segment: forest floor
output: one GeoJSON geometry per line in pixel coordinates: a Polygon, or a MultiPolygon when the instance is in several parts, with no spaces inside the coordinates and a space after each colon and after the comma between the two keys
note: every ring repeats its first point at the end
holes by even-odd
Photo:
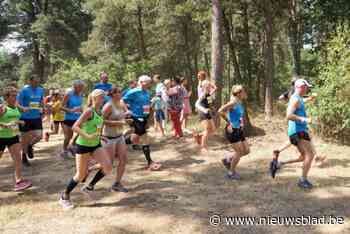
{"type": "MultiPolygon", "coordinates": [[[[230,148],[219,133],[211,138],[210,145],[211,151],[209,155],[200,155],[190,135],[180,140],[175,140],[169,137],[162,139],[154,137],[152,147],[152,157],[164,165],[160,172],[149,172],[144,170],[145,160],[141,151],[129,150],[129,160],[123,184],[130,189],[129,193],[118,193],[109,191],[114,177],[108,176],[96,186],[97,202],[93,203],[80,192],[80,185],[71,195],[76,208],[65,212],[58,203],[58,195],[75,171],[75,164],[73,159],[63,160],[57,156],[63,139],[62,135],[52,136],[50,142],[41,142],[35,147],[36,156],[30,168],[24,168],[24,176],[33,181],[33,187],[25,192],[17,193],[13,192],[13,165],[7,152],[0,161],[0,233],[128,233],[183,233],[304,233],[314,234],[329,233],[350,233],[350,208],[349,204],[350,192],[350,147],[324,142],[315,137],[315,145],[319,154],[328,156],[328,160],[322,168],[314,166],[310,172],[310,179],[316,187],[310,191],[301,190],[296,183],[301,173],[300,164],[291,165],[282,169],[274,180],[269,175],[267,171],[273,149],[287,141],[285,120],[275,117],[272,124],[262,121],[262,116],[258,116],[251,121],[259,130],[260,135],[248,138],[251,148],[251,154],[242,159],[238,168],[242,177],[242,181],[228,181],[224,179],[225,170],[219,161],[230,148]],[[323,224],[313,225],[239,225],[225,225],[223,216],[252,217],[303,217],[311,216],[316,218],[331,215],[338,217],[341,222],[344,217],[344,224],[330,225],[323,224]],[[210,225],[208,217],[219,213],[223,218],[221,224],[215,227],[210,225]]],[[[291,147],[280,155],[284,159],[291,159],[297,156],[296,150],[291,147]]]]}

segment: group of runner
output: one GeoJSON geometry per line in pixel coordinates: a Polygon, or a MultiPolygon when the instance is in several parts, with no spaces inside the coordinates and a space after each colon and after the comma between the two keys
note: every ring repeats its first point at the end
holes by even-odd
{"type": "MultiPolygon", "coordinates": [[[[61,157],[65,158],[74,156],[76,163],[76,171],[74,176],[69,180],[65,189],[60,195],[59,201],[63,208],[68,209],[74,207],[70,199],[70,194],[79,183],[85,182],[81,190],[91,197],[95,186],[101,179],[112,172],[113,161],[118,160],[116,174],[112,189],[121,192],[129,192],[121,183],[127,161],[128,144],[140,146],[147,162],[147,170],[160,170],[161,164],[153,161],[151,157],[150,138],[147,132],[150,121],[150,117],[154,118],[154,126],[163,137],[166,133],[165,122],[170,119],[175,138],[181,138],[187,130],[187,120],[192,111],[190,101],[192,91],[188,86],[188,82],[185,78],[177,77],[171,80],[161,81],[160,75],[155,75],[153,79],[146,75],[139,76],[138,81],[131,81],[128,88],[123,91],[109,82],[107,73],[101,72],[100,81],[89,95],[87,102],[87,108],[83,108],[83,94],[85,87],[84,81],[78,80],[74,81],[72,87],[63,94],[58,90],[53,90],[48,97],[44,98],[44,89],[38,86],[40,81],[35,77],[30,77],[28,84],[17,93],[17,89],[9,87],[5,90],[3,96],[5,101],[0,107],[0,158],[6,147],[14,160],[15,168],[15,192],[29,188],[32,184],[29,180],[23,179],[21,175],[21,165],[30,166],[29,160],[34,157],[34,145],[40,141],[44,135],[45,141],[49,140],[50,136],[59,132],[59,127],[63,127],[64,139],[61,157]],[[43,117],[45,115],[52,115],[51,131],[43,133],[43,117]],[[95,168],[97,172],[90,181],[86,182],[87,178],[95,168]],[[151,98],[151,84],[155,83],[155,96],[151,98]],[[95,164],[91,165],[92,160],[95,164]]],[[[217,114],[226,122],[224,135],[232,147],[233,152],[228,154],[222,161],[227,170],[226,178],[230,180],[239,180],[240,176],[236,169],[241,158],[251,151],[244,135],[244,108],[242,103],[247,97],[247,93],[242,85],[236,85],[232,87],[230,101],[216,110],[213,105],[215,97],[216,87],[208,78],[204,71],[199,71],[198,76],[197,99],[195,107],[199,115],[202,131],[193,133],[194,138],[204,153],[208,153],[208,137],[216,131],[214,119],[217,114]]],[[[270,171],[273,178],[282,165],[294,162],[303,162],[302,173],[298,185],[303,188],[313,188],[307,177],[315,152],[308,131],[308,125],[312,119],[307,117],[304,102],[315,100],[315,95],[303,99],[311,85],[304,79],[298,79],[293,82],[294,91],[289,93],[285,99],[289,99],[287,111],[289,143],[273,152],[273,159],[270,164],[270,171]],[[290,144],[295,145],[301,155],[297,160],[282,162],[277,161],[279,154],[290,144]]],[[[319,162],[325,159],[319,157],[319,162]]]]}

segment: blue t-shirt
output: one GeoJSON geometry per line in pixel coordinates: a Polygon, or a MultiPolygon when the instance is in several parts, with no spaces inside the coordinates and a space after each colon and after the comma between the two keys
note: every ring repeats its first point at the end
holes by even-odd
{"type": "Polygon", "coordinates": [[[38,87],[34,88],[29,85],[27,85],[22,88],[17,97],[17,100],[20,105],[24,107],[28,107],[31,109],[27,112],[25,112],[21,113],[21,119],[40,119],[42,115],[42,107],[44,95],[44,89],[40,87],[38,87]]]}
{"type": "Polygon", "coordinates": [[[240,128],[242,119],[243,119],[244,115],[244,108],[242,104],[241,103],[237,103],[229,112],[228,114],[229,120],[233,128],[240,128]]]}
{"type": "MultiPolygon", "coordinates": [[[[307,132],[307,123],[305,122],[288,120],[288,136],[301,132],[307,132]]],[[[307,115],[306,114],[304,102],[302,97],[301,97],[296,93],[295,93],[290,97],[289,104],[287,105],[291,105],[292,102],[296,100],[300,101],[299,102],[299,107],[295,110],[294,114],[298,116],[305,117],[306,119],[307,115]]]]}
{"type": "MultiPolygon", "coordinates": [[[[67,103],[66,103],[65,107],[71,109],[78,107],[82,107],[83,102],[83,98],[81,95],[77,95],[73,92],[75,91],[72,91],[68,93],[69,98],[68,99],[67,103]]],[[[65,112],[65,115],[64,120],[76,120],[80,117],[81,113],[75,113],[65,112]]]]}
{"type": "Polygon", "coordinates": [[[127,88],[123,90],[121,95],[122,95],[123,98],[127,92],[131,90],[131,88],[127,88]]]}
{"type": "Polygon", "coordinates": [[[148,91],[144,90],[141,88],[135,88],[130,90],[126,93],[122,99],[128,105],[129,109],[132,113],[132,116],[138,118],[146,117],[149,115],[150,111],[150,94],[148,91]]]}
{"type": "Polygon", "coordinates": [[[96,89],[100,89],[106,92],[110,91],[112,88],[112,84],[108,83],[98,83],[94,86],[94,90],[96,89]]]}

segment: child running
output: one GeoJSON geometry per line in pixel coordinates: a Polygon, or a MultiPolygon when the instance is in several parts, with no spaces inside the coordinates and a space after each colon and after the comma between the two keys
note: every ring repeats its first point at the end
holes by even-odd
{"type": "Polygon", "coordinates": [[[183,107],[183,102],[185,93],[184,89],[181,85],[181,81],[179,77],[177,77],[173,79],[171,88],[167,90],[168,100],[167,106],[168,108],[168,112],[170,116],[170,118],[173,124],[174,136],[175,138],[179,138],[183,136],[182,128],[181,123],[181,114],[183,107]]]}
{"type": "Polygon", "coordinates": [[[94,178],[97,179],[111,173],[112,169],[112,165],[107,152],[101,145],[101,132],[103,124],[103,119],[101,113],[101,109],[104,102],[104,98],[105,94],[103,90],[96,89],[89,95],[88,105],[88,109],[84,111],[77,121],[74,124],[72,129],[79,135],[76,141],[77,148],[76,161],[76,174],[68,183],[65,190],[61,193],[59,202],[64,209],[70,209],[74,207],[70,199],[70,194],[78,184],[86,178],[88,169],[88,160],[93,159],[99,163],[102,168],[94,178]]]}
{"type": "Polygon", "coordinates": [[[243,132],[244,116],[244,108],[242,104],[243,100],[247,99],[247,95],[242,85],[233,85],[231,93],[232,96],[230,101],[226,104],[220,107],[218,111],[221,117],[225,120],[227,124],[225,128],[225,138],[230,142],[232,147],[234,151],[230,157],[222,160],[222,161],[225,166],[229,171],[226,176],[227,179],[234,180],[238,180],[242,177],[237,173],[236,168],[241,158],[242,157],[249,154],[250,151],[249,146],[246,140],[243,132]]]}
{"type": "Polygon", "coordinates": [[[188,81],[185,77],[181,78],[181,85],[184,91],[183,109],[182,110],[181,117],[180,121],[181,121],[183,131],[188,132],[188,131],[186,128],[188,119],[192,112],[190,102],[190,98],[192,93],[189,89],[188,91],[188,81]]]}
{"type": "Polygon", "coordinates": [[[22,170],[22,164],[21,155],[22,147],[20,143],[19,136],[19,124],[24,124],[24,122],[20,120],[21,113],[20,112],[16,102],[17,90],[11,87],[6,89],[4,93],[5,105],[0,105],[0,159],[6,148],[8,148],[10,154],[14,162],[15,170],[15,182],[14,191],[19,191],[24,190],[32,186],[31,181],[23,179],[21,172],[22,170]]]}
{"type": "Polygon", "coordinates": [[[52,112],[53,126],[53,130],[50,132],[46,132],[44,137],[45,141],[49,141],[50,134],[51,135],[58,134],[60,125],[62,128],[63,126],[64,116],[64,112],[61,110],[62,106],[62,98],[59,90],[55,90],[53,93],[51,102],[47,104],[51,107],[52,112]]]}

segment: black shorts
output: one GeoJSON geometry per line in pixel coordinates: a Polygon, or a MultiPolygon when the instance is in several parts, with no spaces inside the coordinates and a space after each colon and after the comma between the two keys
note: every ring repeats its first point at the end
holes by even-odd
{"type": "Polygon", "coordinates": [[[210,112],[208,113],[199,112],[199,117],[200,121],[207,120],[211,120],[212,118],[212,116],[210,112]]]}
{"type": "Polygon", "coordinates": [[[5,147],[10,147],[15,144],[20,143],[19,136],[14,136],[16,137],[8,138],[0,138],[0,152],[2,152],[7,148],[5,147]]]}
{"type": "Polygon", "coordinates": [[[147,130],[146,129],[147,125],[148,117],[139,118],[133,117],[132,116],[133,121],[131,125],[134,128],[135,132],[136,135],[141,136],[145,134],[146,134],[147,130]]]}
{"type": "Polygon", "coordinates": [[[163,111],[164,110],[156,110],[156,114],[155,117],[157,122],[160,122],[165,120],[165,115],[163,111]]]}
{"type": "Polygon", "coordinates": [[[79,154],[81,154],[94,153],[96,149],[100,148],[101,147],[103,146],[100,144],[99,144],[96,146],[92,147],[79,145],[80,144],[75,144],[76,148],[76,152],[74,153],[79,154]]]}
{"type": "Polygon", "coordinates": [[[64,119],[63,124],[71,128],[77,120],[65,120],[64,119]]]}
{"type": "Polygon", "coordinates": [[[241,142],[245,141],[245,137],[243,131],[243,129],[239,128],[233,128],[233,131],[231,132],[228,131],[226,127],[225,129],[225,138],[231,143],[236,143],[241,141],[241,142]]]}
{"type": "Polygon", "coordinates": [[[64,121],[54,121],[54,124],[58,125],[59,124],[63,124],[64,121]]]}
{"type": "Polygon", "coordinates": [[[43,129],[42,120],[41,118],[37,119],[20,119],[26,124],[22,125],[19,125],[19,128],[21,132],[27,132],[37,130],[41,130],[43,129]]]}
{"type": "Polygon", "coordinates": [[[291,144],[296,145],[294,146],[298,146],[298,143],[302,140],[311,141],[311,139],[308,133],[306,132],[299,132],[290,136],[289,137],[291,144]]]}

